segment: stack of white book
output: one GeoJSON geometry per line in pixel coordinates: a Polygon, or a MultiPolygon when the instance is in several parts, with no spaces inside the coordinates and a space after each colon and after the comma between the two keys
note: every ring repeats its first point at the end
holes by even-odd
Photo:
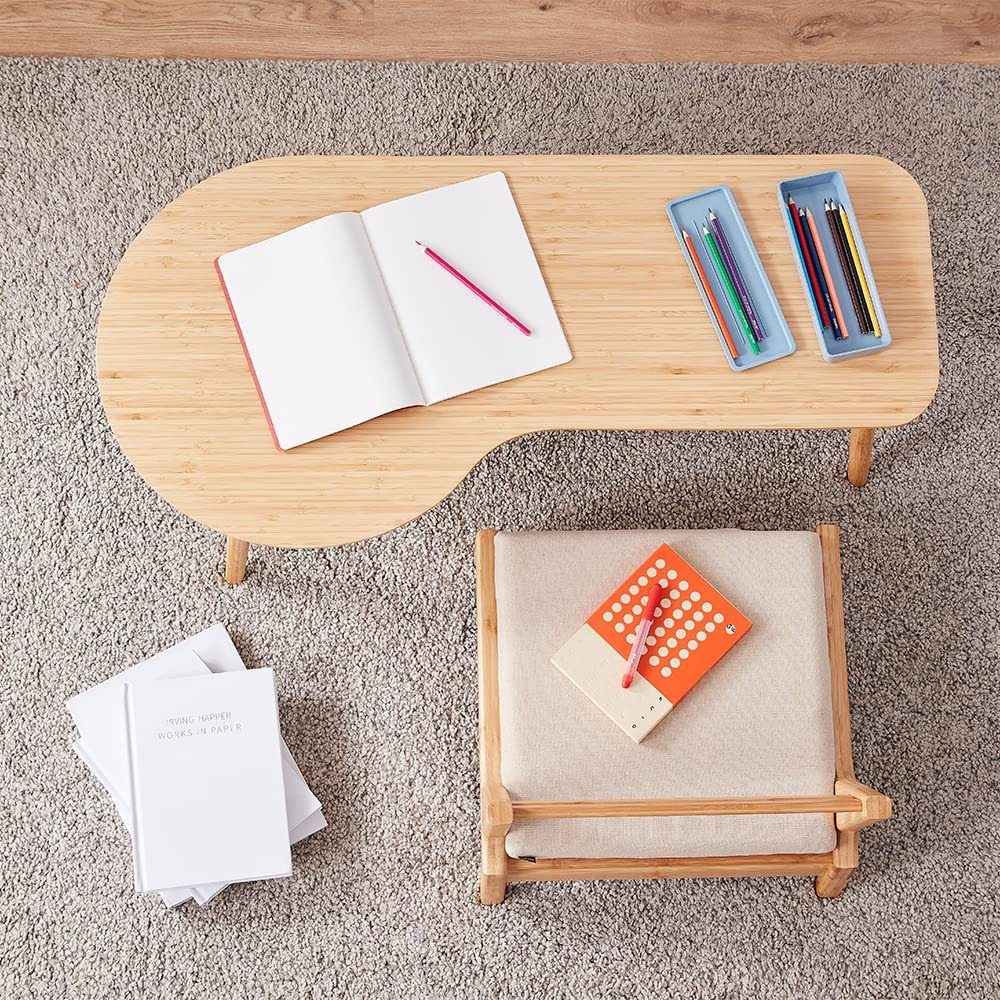
{"type": "Polygon", "coordinates": [[[290,845],[327,826],[319,802],[308,787],[280,735],[273,671],[266,669],[247,670],[224,627],[217,624],[69,700],[67,704],[81,737],[72,746],[111,797],[132,837],[136,892],[157,892],[169,907],[193,899],[203,906],[230,883],[284,877],[291,875],[290,845]]]}

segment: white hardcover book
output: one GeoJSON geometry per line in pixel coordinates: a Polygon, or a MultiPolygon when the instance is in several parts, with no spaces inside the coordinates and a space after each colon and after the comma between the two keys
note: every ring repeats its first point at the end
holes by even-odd
{"type": "MultiPolygon", "coordinates": [[[[86,691],[68,700],[67,706],[81,735],[73,749],[107,791],[129,831],[131,809],[125,743],[124,715],[121,709],[124,684],[130,680],[173,677],[208,670],[219,673],[245,669],[245,665],[224,627],[218,623],[86,691]],[[189,659],[193,652],[200,664],[189,659]]],[[[311,833],[326,826],[318,799],[311,792],[283,740],[281,749],[290,844],[302,838],[295,835],[320,817],[323,823],[311,833]]],[[[209,886],[194,886],[189,890],[166,890],[160,894],[167,906],[175,906],[191,898],[203,904],[226,886],[214,883],[209,886]]]]}
{"type": "MultiPolygon", "coordinates": [[[[299,819],[303,806],[307,800],[295,790],[289,793],[290,771],[285,765],[286,755],[303,786],[304,780],[285,749],[282,760],[286,799],[286,809],[289,825],[289,844],[293,845],[325,828],[327,823],[320,807],[299,819]]],[[[193,898],[200,905],[206,905],[231,883],[220,882],[179,889],[163,890],[159,894],[167,906],[174,907],[193,898]]],[[[85,746],[80,739],[71,746],[94,777],[108,793],[131,835],[131,800],[119,801],[94,760],[88,754],[85,746]]]]}
{"type": "Polygon", "coordinates": [[[255,880],[290,876],[291,865],[280,752],[280,738],[273,670],[258,670],[126,683],[124,691],[136,892],[147,892],[210,883],[255,880]]]}
{"type": "MultiPolygon", "coordinates": [[[[289,831],[290,846],[327,827],[327,823],[321,810],[317,808],[315,812],[289,831]]],[[[204,906],[231,883],[223,882],[222,883],[208,884],[193,887],[191,894],[186,898],[194,898],[199,905],[204,906]]]]}

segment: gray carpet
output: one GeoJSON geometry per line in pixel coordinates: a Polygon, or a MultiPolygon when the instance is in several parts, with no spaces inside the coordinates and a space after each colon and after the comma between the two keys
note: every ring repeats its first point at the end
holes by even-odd
{"type": "Polygon", "coordinates": [[[0,540],[0,588],[5,626],[2,680],[3,810],[3,997],[726,997],[817,998],[987,997],[998,984],[997,648],[998,232],[1000,71],[968,67],[604,67],[0,61],[0,331],[7,370],[3,396],[4,531],[0,540]],[[118,449],[99,405],[92,360],[101,295],[124,248],[154,211],[204,176],[251,159],[288,153],[695,152],[873,152],[896,159],[918,178],[930,202],[942,352],[941,389],[919,421],[878,436],[872,484],[856,492],[842,480],[847,438],[841,433],[549,433],[510,443],[487,456],[452,495],[424,517],[382,539],[325,551],[256,550],[243,588],[222,585],[220,539],[173,510],[142,483],[118,449]],[[715,526],[806,529],[822,519],[842,524],[857,773],[895,798],[896,817],[863,836],[861,868],[839,901],[818,901],[808,880],[681,881],[515,886],[502,908],[477,905],[477,791],[472,542],[476,528],[715,526]],[[68,749],[74,733],[62,703],[68,696],[216,619],[229,626],[249,664],[276,666],[285,736],[332,823],[295,851],[293,881],[232,888],[208,908],[168,912],[156,898],[133,896],[127,837],[110,804],[68,749]],[[392,700],[369,695],[385,677],[395,686],[392,700]]]}

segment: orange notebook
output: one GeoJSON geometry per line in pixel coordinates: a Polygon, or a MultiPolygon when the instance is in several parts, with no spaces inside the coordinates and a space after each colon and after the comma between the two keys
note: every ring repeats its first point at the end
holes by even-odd
{"type": "Polygon", "coordinates": [[[641,563],[588,618],[586,623],[552,658],[552,663],[629,736],[638,743],[751,628],[751,622],[665,543],[641,563]],[[620,681],[635,639],[635,630],[646,604],[648,591],[657,582],[664,589],[633,684],[625,690],[620,681]]]}

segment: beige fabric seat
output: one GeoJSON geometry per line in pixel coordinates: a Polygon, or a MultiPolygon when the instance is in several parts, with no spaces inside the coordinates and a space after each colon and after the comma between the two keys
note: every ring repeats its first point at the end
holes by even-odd
{"type": "MultiPolygon", "coordinates": [[[[754,532],[727,530],[499,533],[494,538],[502,781],[512,800],[569,800],[832,795],[835,781],[834,739],[821,546],[816,532],[754,532]],[[551,656],[604,598],[650,551],[665,541],[751,619],[754,628],[637,747],[550,663],[551,656]]],[[[581,858],[649,858],[831,852],[838,842],[832,813],[779,815],[642,817],[515,820],[506,837],[506,853],[512,857],[581,858]]]]}

